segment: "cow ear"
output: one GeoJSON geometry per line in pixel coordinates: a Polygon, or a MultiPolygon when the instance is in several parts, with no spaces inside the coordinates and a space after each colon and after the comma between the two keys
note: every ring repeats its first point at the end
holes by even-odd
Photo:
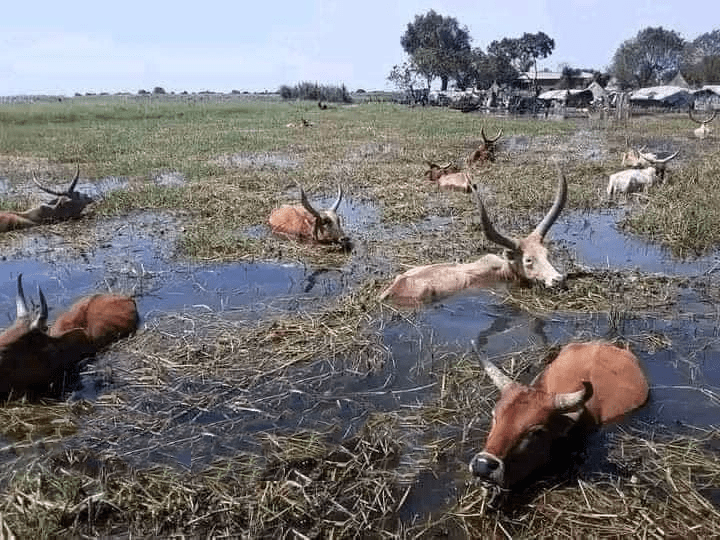
{"type": "Polygon", "coordinates": [[[582,381],[583,389],[576,392],[564,393],[555,395],[554,405],[557,412],[564,413],[573,412],[581,409],[584,405],[593,395],[593,388],[591,383],[587,381],[582,381]]]}

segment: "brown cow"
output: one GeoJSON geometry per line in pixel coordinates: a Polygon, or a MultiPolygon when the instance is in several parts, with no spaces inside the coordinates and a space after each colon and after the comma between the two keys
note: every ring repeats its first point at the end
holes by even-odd
{"type": "Polygon", "coordinates": [[[137,329],[139,319],[134,299],[112,294],[100,294],[78,301],[47,330],[48,307],[42,290],[38,288],[40,305],[38,310],[31,310],[26,301],[22,286],[22,275],[17,278],[16,321],[0,335],[0,393],[5,394],[11,391],[20,394],[27,392],[46,391],[55,383],[61,381],[64,373],[85,357],[93,354],[113,341],[131,334],[137,329]]]}
{"type": "Polygon", "coordinates": [[[636,356],[626,349],[604,342],[595,341],[567,344],[555,359],[527,386],[512,380],[484,356],[480,355],[484,370],[502,393],[493,411],[491,427],[483,450],[473,457],[469,465],[470,472],[490,491],[493,499],[502,491],[516,484],[549,460],[549,444],[566,434],[575,425],[594,427],[616,421],[644,404],[648,397],[648,383],[636,356]]]}
{"type": "Polygon", "coordinates": [[[489,161],[493,162],[495,159],[496,143],[502,135],[502,129],[499,129],[496,136],[490,139],[485,136],[484,127],[481,130],[481,136],[483,140],[482,144],[469,155],[466,161],[468,167],[489,161]]]}
{"type": "Polygon", "coordinates": [[[273,233],[294,240],[314,242],[321,244],[331,244],[336,243],[346,248],[350,246],[350,241],[343,231],[340,218],[337,213],[343,194],[342,190],[339,186],[337,198],[331,207],[326,210],[316,210],[309,202],[302,188],[300,187],[301,205],[284,205],[273,210],[269,218],[269,224],[273,233]]]}
{"type": "Polygon", "coordinates": [[[441,166],[426,160],[429,168],[425,173],[426,180],[436,182],[439,188],[460,191],[468,193],[472,191],[473,187],[471,176],[465,172],[460,172],[460,168],[451,163],[441,166]]]}
{"type": "Polygon", "coordinates": [[[539,282],[549,287],[560,285],[565,278],[549,263],[547,249],[542,243],[547,232],[559,215],[565,204],[567,193],[567,182],[561,173],[554,202],[547,214],[530,235],[523,239],[514,239],[503,235],[495,230],[477,193],[475,192],[485,235],[489,240],[507,248],[503,255],[487,254],[474,262],[462,264],[454,263],[441,263],[415,267],[396,277],[392,284],[381,293],[380,300],[388,299],[398,306],[417,307],[423,303],[435,300],[465,289],[488,287],[500,282],[539,282]]]}
{"type": "Polygon", "coordinates": [[[68,189],[64,191],[53,190],[42,185],[33,174],[33,179],[36,185],[45,192],[55,196],[52,200],[37,207],[23,212],[0,212],[0,232],[31,227],[48,223],[53,223],[78,218],[86,206],[93,202],[93,199],[88,195],[74,190],[79,178],[79,165],[77,172],[68,189]]]}

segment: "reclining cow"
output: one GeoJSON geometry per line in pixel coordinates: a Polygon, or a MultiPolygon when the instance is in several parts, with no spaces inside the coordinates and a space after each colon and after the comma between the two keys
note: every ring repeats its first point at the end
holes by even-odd
{"type": "Polygon", "coordinates": [[[489,138],[484,134],[484,126],[481,130],[481,136],[483,141],[479,147],[469,154],[466,160],[467,166],[471,167],[476,164],[481,164],[487,162],[487,161],[494,162],[495,160],[496,143],[502,135],[502,129],[499,129],[495,137],[489,138]]]}
{"type": "Polygon", "coordinates": [[[562,173],[559,178],[556,196],[552,206],[544,218],[528,236],[522,239],[513,239],[498,232],[493,226],[479,197],[475,192],[483,229],[488,240],[506,248],[504,255],[487,254],[474,262],[462,264],[454,263],[442,263],[415,267],[396,277],[391,285],[378,296],[381,301],[388,300],[397,306],[416,307],[424,303],[445,297],[462,290],[487,287],[501,282],[518,282],[522,283],[537,282],[549,287],[559,286],[565,279],[549,262],[547,249],[543,244],[544,237],[551,226],[557,219],[565,204],[567,195],[567,183],[562,173]]]}
{"type": "Polygon", "coordinates": [[[637,358],[628,350],[603,341],[567,344],[555,359],[527,386],[511,379],[481,354],[480,359],[487,374],[500,391],[500,396],[493,411],[492,424],[483,450],[473,457],[469,464],[470,473],[489,491],[491,505],[496,504],[498,496],[508,490],[549,461],[552,442],[568,434],[571,428],[592,428],[616,421],[644,404],[648,397],[648,383],[637,358]]]}
{"type": "Polygon", "coordinates": [[[269,224],[273,233],[288,239],[310,242],[320,244],[338,244],[347,249],[351,245],[350,240],[342,229],[341,220],[336,212],[342,200],[343,194],[342,190],[339,186],[337,198],[330,208],[325,210],[316,210],[308,201],[304,190],[300,188],[301,205],[284,205],[272,211],[269,218],[269,224]]]}
{"type": "Polygon", "coordinates": [[[712,115],[708,118],[704,120],[699,120],[693,117],[693,108],[691,105],[688,110],[689,116],[692,121],[700,125],[700,127],[696,128],[693,132],[695,137],[699,139],[704,139],[710,136],[712,129],[708,125],[713,121],[717,114],[717,110],[713,110],[712,115]]]}
{"type": "Polygon", "coordinates": [[[468,173],[462,172],[459,167],[452,163],[442,166],[426,160],[428,168],[424,175],[426,180],[436,182],[439,188],[451,190],[460,191],[467,193],[471,192],[473,188],[472,179],[468,173]]]}
{"type": "Polygon", "coordinates": [[[49,223],[55,223],[79,217],[87,205],[93,202],[93,199],[88,195],[74,190],[79,178],[79,166],[77,172],[66,191],[58,191],[42,186],[33,173],[33,179],[36,185],[45,192],[55,196],[52,200],[37,207],[23,212],[0,212],[0,232],[26,228],[49,223]]]}
{"type": "Polygon", "coordinates": [[[626,194],[640,191],[664,180],[666,168],[666,164],[680,153],[676,151],[674,154],[662,159],[656,159],[653,154],[640,153],[640,157],[652,165],[652,166],[642,169],[634,168],[618,172],[610,175],[607,190],[607,196],[611,198],[616,194],[622,193],[626,194]]]}
{"type": "Polygon", "coordinates": [[[71,370],[84,358],[92,355],[113,342],[132,334],[138,327],[139,318],[135,302],[131,297],[114,294],[97,294],[78,301],[67,311],[59,316],[52,326],[47,327],[48,307],[42,291],[39,287],[39,310],[31,309],[26,301],[22,286],[22,274],[17,277],[16,321],[0,335],[0,394],[6,395],[11,392],[21,395],[25,393],[45,392],[61,382],[66,371],[71,370]]]}

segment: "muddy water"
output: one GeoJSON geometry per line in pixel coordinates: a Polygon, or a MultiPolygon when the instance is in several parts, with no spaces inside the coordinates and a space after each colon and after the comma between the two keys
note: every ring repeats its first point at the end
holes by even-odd
{"type": "MultiPolygon", "coordinates": [[[[203,466],[218,457],[258,446],[253,435],[268,430],[292,431],[302,429],[334,430],[340,440],[358,431],[371,413],[416,407],[439,393],[437,370],[448,356],[468,351],[473,338],[490,357],[526,349],[530,345],[559,344],[578,338],[614,337],[605,314],[555,314],[535,316],[504,304],[500,294],[487,291],[435,303],[420,311],[382,321],[382,336],[389,353],[381,368],[361,375],[349,368],[322,360],[297,369],[294,381],[267,379],[253,388],[254,410],[235,407],[233,398],[250,391],[244,388],[231,389],[212,407],[202,406],[175,417],[165,432],[134,435],[124,442],[140,466],[164,462],[190,468],[203,466]],[[186,442],[198,429],[204,435],[191,444],[186,442]]],[[[110,225],[114,232],[106,241],[82,253],[56,257],[58,241],[30,233],[24,242],[37,248],[32,258],[8,254],[0,267],[0,319],[13,320],[16,275],[22,272],[28,295],[40,285],[55,310],[83,294],[110,288],[133,292],[146,322],[165,312],[196,310],[254,318],[310,308],[330,297],[345,293],[359,278],[351,267],[319,270],[297,264],[265,263],[241,263],[202,265],[179,262],[172,257],[172,238],[146,234],[157,218],[167,226],[167,219],[142,214],[110,225]]],[[[720,341],[717,330],[720,313],[714,303],[699,290],[688,288],[680,298],[676,318],[646,316],[622,320],[617,331],[632,343],[645,368],[652,386],[650,403],[630,421],[648,423],[666,430],[682,430],[685,425],[704,426],[717,423],[720,412],[720,341]]],[[[569,216],[554,225],[551,239],[571,252],[580,264],[599,269],[632,269],[670,274],[697,275],[714,272],[716,257],[690,262],[673,260],[669,254],[620,232],[614,225],[619,216],[614,211],[569,216]]],[[[414,513],[431,510],[453,495],[455,486],[465,480],[465,464],[480,442],[472,435],[464,453],[431,474],[421,474],[406,505],[414,513]]],[[[347,230],[354,234],[379,223],[379,217],[369,205],[360,201],[343,202],[347,230]]],[[[186,391],[201,393],[210,389],[202,381],[188,381],[186,391]]],[[[459,439],[464,437],[461,426],[448,426],[442,435],[459,439]]],[[[163,403],[141,402],[137,409],[163,410],[163,403]]],[[[411,434],[418,442],[424,435],[420,431],[411,434]]],[[[171,391],[164,399],[173,400],[171,391]]],[[[318,204],[331,204],[331,198],[318,204]]]]}

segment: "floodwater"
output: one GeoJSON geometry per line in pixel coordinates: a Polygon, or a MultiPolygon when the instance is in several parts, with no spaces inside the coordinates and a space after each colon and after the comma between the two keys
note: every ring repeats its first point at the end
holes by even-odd
{"type": "MultiPolygon", "coordinates": [[[[251,390],[257,398],[255,411],[235,411],[230,402],[218,403],[215,410],[190,411],[174,420],[176,434],[185,433],[195,423],[202,423],[209,443],[190,448],[174,440],[150,441],[157,434],[146,433],[148,451],[134,453],[145,465],[162,462],[195,468],[244,446],[258,445],[252,434],[266,430],[335,429],[340,440],[358,431],[371,413],[416,406],[438,394],[437,369],[440,355],[469,352],[472,339],[491,357],[537,345],[561,344],[571,340],[613,337],[606,314],[555,313],[538,316],[504,304],[502,296],[489,290],[455,297],[382,322],[382,336],[389,355],[380,368],[361,374],[321,361],[297,368],[298,377],[291,392],[277,390],[281,382],[268,381],[251,390]]],[[[133,291],[145,322],[165,313],[202,310],[223,316],[259,318],[308,309],[348,291],[362,276],[353,275],[352,254],[346,267],[317,269],[299,264],[261,262],[202,265],[174,260],[168,253],[167,239],[144,237],[126,222],[113,238],[78,258],[6,258],[0,266],[0,317],[13,320],[16,276],[22,272],[26,295],[36,297],[35,287],[41,286],[53,310],[60,310],[81,295],[108,288],[133,291]]],[[[651,384],[650,402],[630,420],[678,431],[689,425],[701,427],[716,424],[720,413],[720,340],[718,336],[719,308],[702,293],[689,287],[680,296],[676,318],[647,315],[622,320],[618,331],[629,341],[642,362],[651,384]],[[650,335],[664,336],[664,346],[646,338],[650,335]]],[[[570,214],[557,222],[551,232],[552,242],[568,250],[580,265],[598,269],[629,269],[670,275],[697,276],[715,271],[717,256],[693,261],[678,261],[666,252],[620,231],[614,225],[621,215],[616,211],[570,214]]],[[[451,463],[443,473],[421,475],[407,501],[415,513],[452,496],[463,463],[451,463]],[[433,494],[431,498],[418,496],[420,492],[433,494]]],[[[379,224],[378,214],[367,202],[345,200],[342,208],[347,230],[357,237],[365,227],[379,224]]],[[[44,245],[37,233],[30,233],[29,244],[44,245]]],[[[136,223],[157,218],[149,215],[128,221],[136,223]]],[[[195,381],[194,391],[203,392],[203,381],[195,381]]],[[[468,448],[464,461],[478,448],[468,448]]],[[[318,203],[331,204],[331,197],[318,203]]],[[[462,436],[450,428],[451,436],[462,436]]]]}

